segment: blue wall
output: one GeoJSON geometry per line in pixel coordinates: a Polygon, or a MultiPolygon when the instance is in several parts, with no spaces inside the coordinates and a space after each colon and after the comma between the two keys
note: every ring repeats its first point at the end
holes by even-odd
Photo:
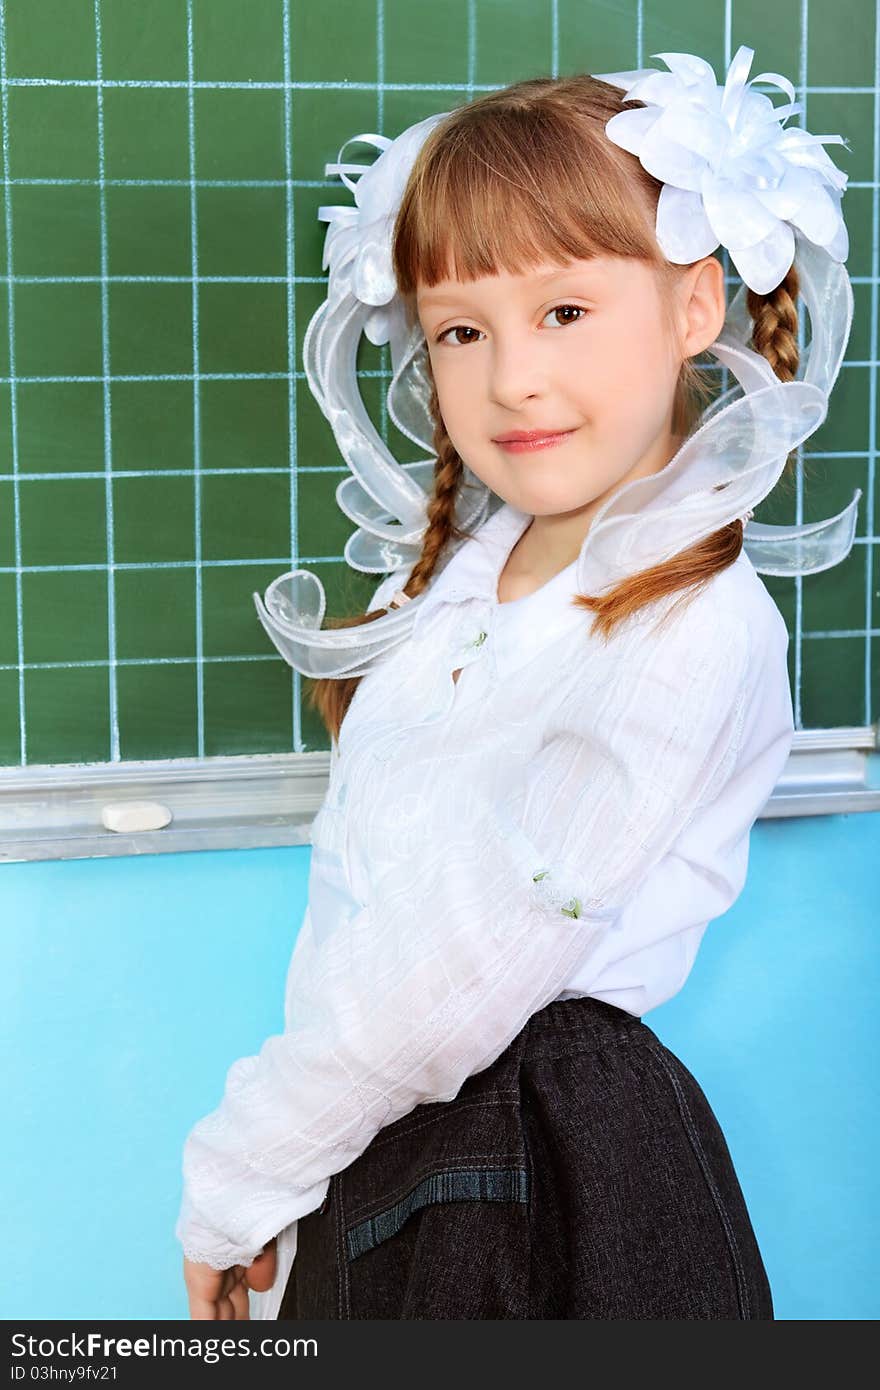
{"type": "MultiPolygon", "coordinates": [[[[7,1123],[2,1162],[7,1273],[0,1299],[0,1318],[187,1318],[180,1249],[173,1235],[180,1193],[180,1156],[185,1133],[220,1100],[228,1066],[282,1028],[284,980],[307,889],[309,847],[6,865],[0,872],[2,1028],[7,1123]]],[[[875,1251],[880,1237],[877,1126],[880,812],[758,822],[753,832],[748,884],[737,905],[709,928],[692,974],[681,994],[645,1018],[699,1079],[726,1133],[766,1262],[779,1319],[876,1319],[880,1314],[875,1251]]]]}

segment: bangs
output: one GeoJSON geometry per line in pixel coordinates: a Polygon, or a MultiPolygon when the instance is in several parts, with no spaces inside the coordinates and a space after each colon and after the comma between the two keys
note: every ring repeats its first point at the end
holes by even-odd
{"type": "Polygon", "coordinates": [[[565,81],[535,80],[517,85],[516,93],[491,93],[455,111],[430,132],[413,166],[395,224],[392,255],[399,293],[411,300],[419,286],[432,287],[445,280],[467,281],[500,273],[523,274],[549,263],[565,267],[573,261],[608,255],[639,258],[660,267],[665,261],[653,231],[659,186],[634,157],[613,144],[604,133],[604,123],[619,110],[643,103],[621,103],[618,89],[585,75],[565,81]]]}

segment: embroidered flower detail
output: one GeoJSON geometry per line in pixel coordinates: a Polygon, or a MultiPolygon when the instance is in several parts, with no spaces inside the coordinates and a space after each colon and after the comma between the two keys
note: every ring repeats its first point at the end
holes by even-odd
{"type": "Polygon", "coordinates": [[[552,876],[550,869],[543,869],[532,875],[533,882],[538,885],[537,892],[541,900],[558,907],[563,914],[573,918],[580,918],[583,911],[582,901],[576,896],[566,896],[564,892],[560,892],[555,886],[547,882],[552,876]]]}

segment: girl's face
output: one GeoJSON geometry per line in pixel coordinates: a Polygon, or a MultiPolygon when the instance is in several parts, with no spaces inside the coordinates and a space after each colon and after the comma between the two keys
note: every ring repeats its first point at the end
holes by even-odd
{"type": "Polygon", "coordinates": [[[564,269],[550,263],[520,276],[505,272],[466,283],[451,279],[417,292],[417,310],[426,338],[442,416],[452,443],[467,466],[498,495],[522,511],[537,516],[577,513],[588,521],[609,494],[633,478],[660,471],[681,442],[671,435],[675,386],[683,357],[696,354],[716,339],[725,319],[723,269],[713,256],[688,267],[676,285],[675,320],[681,333],[675,344],[662,305],[656,272],[640,260],[604,256],[574,262],[564,269]],[[573,431],[558,445],[514,453],[496,442],[499,436],[515,431],[573,431]]]}

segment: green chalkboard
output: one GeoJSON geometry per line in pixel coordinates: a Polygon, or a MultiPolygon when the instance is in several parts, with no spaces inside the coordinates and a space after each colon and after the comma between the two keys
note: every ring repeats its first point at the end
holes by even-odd
{"type": "MultiPolygon", "coordinates": [[[[301,344],[310,316],[323,298],[321,205],[352,198],[323,168],[358,131],[394,134],[420,118],[527,75],[646,67],[658,51],[698,51],[722,73],[740,42],[756,48],[755,71],[778,70],[795,80],[809,130],[845,133],[852,148],[831,150],[851,181],[845,196],[856,310],[853,336],[825,426],[808,442],[798,487],[767,500],[756,520],[803,521],[829,516],[863,489],[856,541],[845,564],[802,580],[765,580],[792,632],[791,675],[799,728],[869,724],[877,712],[880,596],[875,477],[878,237],[874,7],[868,0],[842,0],[834,6],[775,0],[771,30],[766,6],[747,0],[728,7],[690,0],[609,5],[581,0],[247,0],[6,0],[0,6],[2,115],[0,259],[0,761],[5,766],[319,750],[329,746],[322,726],[303,700],[302,682],[280,658],[258,622],[251,594],[299,564],[321,575],[331,615],[364,609],[377,581],[349,570],[340,557],[351,528],[333,496],[345,469],[302,373],[301,344]]],[[[382,400],[391,373],[388,352],[363,341],[359,359],[367,405],[380,431],[404,461],[414,449],[389,423],[382,400]]]]}

